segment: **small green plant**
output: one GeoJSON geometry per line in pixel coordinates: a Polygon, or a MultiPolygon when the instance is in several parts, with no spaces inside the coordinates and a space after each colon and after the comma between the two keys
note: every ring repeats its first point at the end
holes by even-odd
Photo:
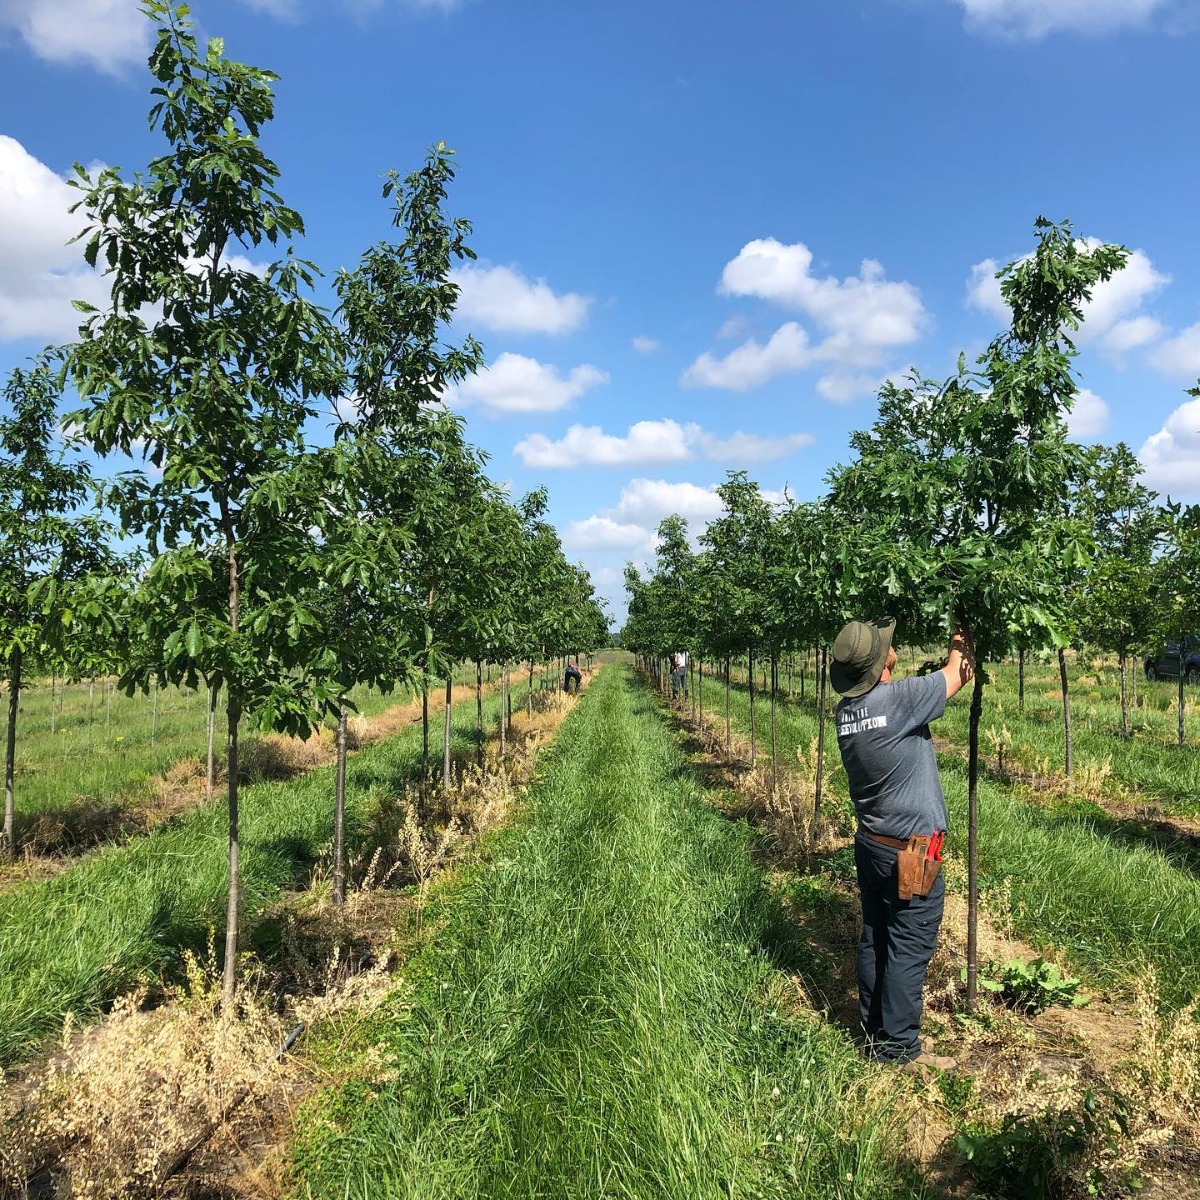
{"type": "Polygon", "coordinates": [[[1038,957],[1027,962],[1018,957],[1012,959],[1002,968],[980,976],[979,985],[988,991],[999,995],[1006,1004],[1028,1015],[1036,1015],[1053,1006],[1080,1007],[1089,1003],[1091,997],[1078,991],[1080,980],[1063,974],[1057,966],[1038,957]]]}
{"type": "MultiPolygon", "coordinates": [[[[1112,1163],[1117,1159],[1120,1141],[1128,1132],[1128,1104],[1121,1095],[1107,1091],[1099,1095],[1088,1090],[1077,1107],[1041,1113],[1006,1114],[997,1128],[978,1122],[967,1122],[956,1136],[956,1144],[978,1182],[993,1194],[1011,1200],[1060,1200],[1079,1179],[1085,1180],[1088,1193],[1094,1196],[1106,1191],[1111,1180],[1112,1163]]],[[[1124,1186],[1138,1186],[1136,1178],[1125,1178],[1124,1186]]]]}

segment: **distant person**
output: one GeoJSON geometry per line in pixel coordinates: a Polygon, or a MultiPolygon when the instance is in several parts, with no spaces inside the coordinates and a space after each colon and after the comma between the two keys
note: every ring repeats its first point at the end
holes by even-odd
{"type": "Polygon", "coordinates": [[[578,695],[581,685],[581,674],[576,660],[575,662],[568,662],[564,675],[563,691],[569,693],[573,690],[578,695]]]}
{"type": "Polygon", "coordinates": [[[869,1057],[920,1073],[924,1068],[953,1069],[955,1061],[922,1051],[920,1032],[925,977],[942,919],[945,883],[937,867],[948,818],[929,727],[974,672],[974,651],[969,632],[964,626],[952,635],[946,666],[928,675],[891,682],[897,654],[891,644],[896,621],[885,618],[874,622],[851,621],[841,630],[833,644],[830,683],[843,696],[836,709],[838,743],[858,821],[854,855],[864,923],[857,953],[861,1019],[869,1057]],[[900,894],[915,881],[918,888],[906,899],[900,894]]]}
{"type": "Polygon", "coordinates": [[[679,651],[671,654],[671,670],[670,674],[671,690],[671,698],[676,701],[682,693],[683,700],[687,701],[687,656],[685,651],[679,651]]]}

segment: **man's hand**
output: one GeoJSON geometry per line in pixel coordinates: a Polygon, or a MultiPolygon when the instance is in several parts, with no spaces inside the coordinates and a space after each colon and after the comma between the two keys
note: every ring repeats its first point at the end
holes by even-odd
{"type": "Polygon", "coordinates": [[[965,623],[954,631],[950,640],[948,659],[942,671],[946,684],[947,701],[951,698],[968,682],[973,678],[975,666],[974,646],[969,627],[965,623]]]}

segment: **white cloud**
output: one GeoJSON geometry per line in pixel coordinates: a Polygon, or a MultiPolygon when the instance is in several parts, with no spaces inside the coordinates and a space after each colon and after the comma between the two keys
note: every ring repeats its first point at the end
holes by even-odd
{"type": "Polygon", "coordinates": [[[874,374],[845,372],[837,372],[822,377],[817,384],[818,395],[834,404],[847,404],[856,399],[876,394],[886,377],[874,374]]]}
{"type": "Polygon", "coordinates": [[[1006,324],[1011,320],[1011,311],[1002,298],[1000,282],[996,277],[996,272],[1001,268],[996,259],[988,258],[972,266],[967,286],[967,302],[969,306],[985,312],[1006,324]]]}
{"type": "Polygon", "coordinates": [[[736,315],[727,319],[718,330],[718,338],[722,340],[728,340],[744,336],[749,331],[750,323],[744,315],[736,315]]]}
{"type": "Polygon", "coordinates": [[[655,339],[642,335],[632,338],[632,345],[635,351],[641,354],[648,354],[657,351],[660,347],[661,343],[655,339]]]}
{"type": "Polygon", "coordinates": [[[804,433],[781,436],[764,436],[737,431],[725,438],[700,430],[698,426],[688,426],[689,430],[695,430],[695,443],[709,460],[729,462],[738,465],[755,463],[785,457],[812,444],[814,440],[811,434],[804,433]]]}
{"type": "Polygon", "coordinates": [[[641,466],[685,461],[691,457],[688,434],[677,422],[668,419],[659,421],[641,421],[632,425],[625,437],[605,434],[600,426],[572,425],[562,439],[553,442],[542,433],[532,434],[514,446],[514,451],[528,467],[540,469],[566,468],[577,465],[600,466],[641,466]]]}
{"type": "Polygon", "coordinates": [[[83,62],[104,72],[114,74],[135,63],[145,63],[149,52],[151,25],[139,10],[138,0],[0,0],[0,26],[14,30],[37,57],[55,63],[83,62]]]}
{"type": "Polygon", "coordinates": [[[577,366],[563,376],[557,367],[512,352],[504,352],[490,365],[453,388],[448,395],[449,402],[461,407],[478,404],[495,413],[553,412],[564,408],[590,388],[609,382],[609,374],[589,364],[577,366]]]}
{"type": "MultiPolygon", "coordinates": [[[[784,244],[771,237],[748,242],[724,268],[719,290],[728,295],[756,297],[802,313],[821,331],[824,339],[814,344],[805,328],[792,321],[779,328],[765,346],[751,339],[721,359],[706,352],[683,374],[683,386],[715,387],[730,390],[748,390],[782,373],[798,370],[817,363],[829,364],[823,390],[846,394],[850,378],[854,378],[853,390],[860,390],[862,372],[881,367],[892,349],[915,341],[930,323],[917,289],[908,283],[887,280],[881,263],[865,258],[857,275],[843,279],[813,275],[813,254],[804,243],[784,244]]],[[[721,332],[723,336],[738,328],[727,321],[721,332]]]]}
{"type": "Polygon", "coordinates": [[[569,523],[562,532],[563,547],[570,550],[620,550],[649,552],[653,551],[653,532],[640,525],[620,522],[606,516],[593,516],[569,523]]]}
{"type": "Polygon", "coordinates": [[[1081,389],[1075,396],[1072,410],[1067,416],[1067,425],[1071,437],[1077,441],[1088,442],[1095,440],[1109,427],[1110,411],[1107,404],[1097,395],[1089,389],[1081,389]]]}
{"type": "Polygon", "coordinates": [[[1118,355],[1123,354],[1131,350],[1149,345],[1163,337],[1165,330],[1162,324],[1156,319],[1147,315],[1142,315],[1119,321],[1110,328],[1104,341],[1105,348],[1118,355]]]}
{"type": "Polygon", "coordinates": [[[812,443],[811,435],[799,434],[782,437],[767,437],[738,431],[724,439],[693,423],[682,425],[672,419],[635,422],[624,437],[607,434],[598,426],[572,425],[561,440],[553,441],[541,433],[532,434],[514,447],[514,451],[527,466],[538,469],[562,469],[577,466],[644,466],[683,462],[700,455],[711,460],[747,464],[786,456],[812,443]]]}
{"type": "Polygon", "coordinates": [[[0,134],[0,341],[25,337],[59,341],[74,336],[82,317],[70,307],[73,299],[85,300],[102,307],[107,301],[109,289],[100,273],[87,267],[79,244],[67,244],[86,224],[81,215],[67,212],[80,195],[12,138],[0,134]]]}
{"type": "Polygon", "coordinates": [[[1167,13],[1177,7],[1171,0],[952,0],[963,8],[968,28],[1010,37],[1038,39],[1054,32],[1106,33],[1119,29],[1143,26],[1154,16],[1167,13]]]}
{"type": "Polygon", "coordinates": [[[1150,355],[1150,363],[1156,369],[1167,375],[1194,378],[1200,375],[1200,322],[1184,329],[1176,336],[1161,343],[1150,355]]]}
{"type": "MultiPolygon", "coordinates": [[[[724,514],[724,507],[714,484],[706,487],[687,482],[640,479],[632,479],[623,489],[616,505],[584,520],[570,523],[563,534],[564,547],[581,550],[622,550],[649,556],[655,549],[658,525],[667,515],[678,514],[688,522],[692,536],[696,537],[708,523],[724,514]]],[[[769,503],[782,503],[784,492],[763,492],[769,503]]]]}
{"type": "Polygon", "coordinates": [[[1143,465],[1145,482],[1153,488],[1177,496],[1200,496],[1200,398],[1186,401],[1169,416],[1162,429],[1147,439],[1139,452],[1139,459],[1143,465]]]}
{"type": "Polygon", "coordinates": [[[298,19],[300,15],[299,0],[242,0],[243,3],[253,10],[263,12],[280,19],[289,21],[298,19]]]}
{"type": "Polygon", "coordinates": [[[574,293],[558,294],[543,279],[531,280],[512,267],[481,264],[465,264],[452,272],[452,280],[460,289],[455,315],[457,321],[474,321],[498,332],[564,334],[579,328],[585,320],[590,299],[574,293]]]}
{"type": "Polygon", "coordinates": [[[806,331],[798,324],[790,322],[777,329],[765,346],[752,339],[720,358],[705,352],[685,371],[680,381],[682,386],[692,388],[706,387],[743,391],[756,387],[779,375],[804,368],[814,360],[806,331]]]}
{"type": "Polygon", "coordinates": [[[673,483],[660,480],[634,479],[623,489],[617,505],[609,514],[619,520],[638,523],[653,530],[665,516],[677,513],[689,520],[705,524],[723,513],[723,506],[714,486],[704,487],[686,482],[673,483]]]}
{"type": "Polygon", "coordinates": [[[759,297],[803,312],[828,332],[834,348],[823,351],[830,358],[857,351],[872,361],[879,348],[909,344],[919,336],[928,320],[917,290],[909,283],[887,281],[883,266],[875,260],[864,259],[858,275],[843,280],[812,275],[813,254],[804,243],[785,245],[770,237],[748,243],[724,269],[720,290],[726,294],[759,297]]]}

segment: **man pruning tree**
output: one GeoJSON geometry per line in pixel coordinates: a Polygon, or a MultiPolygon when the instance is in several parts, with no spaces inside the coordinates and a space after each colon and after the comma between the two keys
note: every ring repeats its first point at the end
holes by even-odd
{"type": "Polygon", "coordinates": [[[919,1035],[925,977],[943,915],[944,883],[939,868],[947,814],[928,723],[942,715],[946,704],[974,674],[974,653],[969,631],[963,626],[952,635],[946,666],[927,676],[890,680],[897,656],[891,643],[896,621],[885,618],[873,622],[851,621],[841,630],[833,644],[829,682],[842,696],[836,711],[838,743],[858,821],[854,854],[864,922],[857,953],[861,1018],[870,1057],[920,1072],[925,1067],[952,1069],[955,1060],[923,1052],[919,1035]]]}

